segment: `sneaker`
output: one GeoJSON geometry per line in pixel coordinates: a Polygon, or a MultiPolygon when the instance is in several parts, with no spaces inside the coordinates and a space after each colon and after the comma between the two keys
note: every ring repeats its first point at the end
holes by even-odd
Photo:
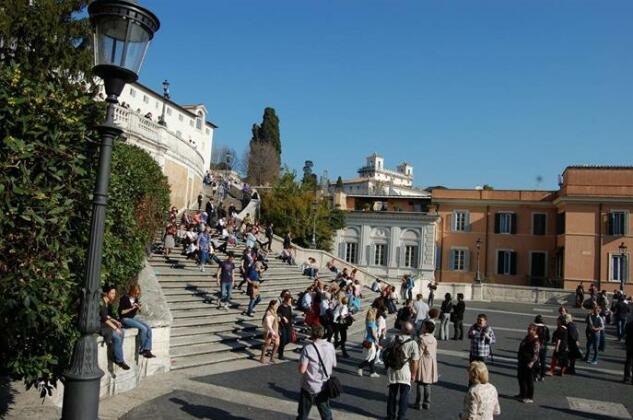
{"type": "Polygon", "coordinates": [[[114,363],[122,369],[125,370],[129,370],[130,368],[131,367],[124,362],[116,362],[114,363]]]}
{"type": "Polygon", "coordinates": [[[534,403],[533,399],[525,398],[521,400],[521,402],[526,404],[530,404],[534,403]]]}
{"type": "Polygon", "coordinates": [[[430,408],[430,404],[428,403],[424,403],[422,406],[422,407],[424,410],[428,410],[430,408]]]}
{"type": "Polygon", "coordinates": [[[228,311],[229,309],[229,304],[227,303],[225,303],[223,307],[224,310],[228,311]]]}
{"type": "Polygon", "coordinates": [[[373,374],[372,372],[369,376],[372,378],[377,378],[381,376],[375,372],[373,374]]]}
{"type": "Polygon", "coordinates": [[[593,365],[597,365],[598,363],[598,361],[591,361],[590,364],[593,365]]]}
{"type": "Polygon", "coordinates": [[[363,369],[361,368],[360,367],[357,371],[358,376],[363,376],[363,369]]]}
{"type": "Polygon", "coordinates": [[[545,374],[545,376],[553,376],[553,372],[551,371],[547,371],[545,374]]]}

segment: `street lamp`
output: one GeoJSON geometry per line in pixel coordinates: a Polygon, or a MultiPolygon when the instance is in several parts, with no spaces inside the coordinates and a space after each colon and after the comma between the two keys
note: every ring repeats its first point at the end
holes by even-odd
{"type": "Polygon", "coordinates": [[[622,241],[618,248],[620,252],[621,259],[620,260],[620,290],[623,291],[624,289],[625,274],[626,264],[626,255],[627,247],[624,243],[622,241]]]}
{"type": "Polygon", "coordinates": [[[165,114],[166,108],[166,102],[170,99],[169,90],[170,83],[166,79],[162,82],[163,90],[163,103],[161,116],[158,123],[161,125],[166,126],[165,114]]]}
{"type": "Polygon", "coordinates": [[[107,110],[106,121],[98,127],[101,137],[101,143],[97,176],[94,193],[90,236],[84,276],[84,286],[81,291],[81,304],[78,325],[81,336],[75,344],[70,367],[64,373],[64,393],[62,415],[62,420],[97,420],[98,414],[100,387],[100,379],[104,374],[97,364],[97,348],[96,335],[99,330],[100,277],[106,206],[113,144],[114,139],[122,134],[122,130],[114,123],[114,107],[125,85],[137,80],[139,71],[151,40],[159,27],[159,20],[153,13],[142,7],[134,0],[96,0],[89,5],[88,10],[93,29],[95,65],[93,69],[94,74],[103,80],[106,93],[107,110]]]}
{"type": "Polygon", "coordinates": [[[476,254],[477,262],[476,273],[474,281],[477,283],[481,283],[482,279],[481,280],[480,263],[480,254],[481,244],[482,242],[480,238],[478,238],[475,245],[476,245],[476,254]]]}
{"type": "Polygon", "coordinates": [[[316,221],[318,205],[318,201],[316,199],[312,201],[313,217],[313,225],[311,243],[311,247],[312,249],[316,249],[316,221]]]}

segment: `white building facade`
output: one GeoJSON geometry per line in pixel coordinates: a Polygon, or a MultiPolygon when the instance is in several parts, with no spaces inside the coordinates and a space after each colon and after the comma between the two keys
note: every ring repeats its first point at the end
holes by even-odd
{"type": "Polygon", "coordinates": [[[334,242],[335,250],[339,258],[369,271],[378,277],[386,280],[391,283],[396,282],[405,274],[410,274],[418,278],[429,280],[434,279],[436,249],[435,245],[436,225],[439,219],[437,216],[421,212],[380,212],[348,211],[346,215],[346,227],[337,231],[334,242]]]}
{"type": "Polygon", "coordinates": [[[119,99],[119,103],[115,111],[115,122],[122,127],[129,142],[146,150],[160,165],[170,184],[172,205],[181,208],[187,207],[195,201],[202,188],[202,180],[211,163],[211,152],[215,125],[207,120],[208,112],[204,105],[180,105],[139,83],[127,84],[119,99]],[[160,123],[164,111],[164,124],[160,123]]]}

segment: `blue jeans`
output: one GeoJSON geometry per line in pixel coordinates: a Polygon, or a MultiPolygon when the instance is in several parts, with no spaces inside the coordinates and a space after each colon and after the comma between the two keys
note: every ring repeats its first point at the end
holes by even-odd
{"type": "Polygon", "coordinates": [[[297,420],[307,420],[313,404],[316,405],[322,420],[332,420],[332,414],[328,398],[322,394],[311,394],[302,388],[301,390],[299,403],[297,420]]]}
{"type": "Polygon", "coordinates": [[[409,397],[410,385],[404,384],[390,384],[389,389],[387,411],[387,418],[390,420],[405,420],[409,404],[409,397]],[[396,414],[396,406],[398,408],[396,414]],[[399,395],[399,401],[398,398],[398,393],[399,395]]]}
{"type": "Polygon", "coordinates": [[[626,322],[626,318],[616,318],[615,321],[618,339],[620,340],[625,337],[624,336],[625,326],[626,322]]]}
{"type": "Polygon", "coordinates": [[[600,332],[592,332],[587,334],[587,346],[585,358],[585,361],[588,361],[590,358],[590,354],[592,348],[594,352],[594,356],[591,361],[597,361],[598,357],[598,347],[600,336],[600,332]]]}
{"type": "Polygon", "coordinates": [[[252,315],[252,313],[256,305],[260,303],[261,299],[261,296],[259,295],[258,294],[255,298],[251,297],[248,306],[247,313],[248,315],[252,315]]]}
{"type": "Polygon", "coordinates": [[[122,345],[123,345],[124,334],[123,331],[120,334],[115,331],[112,331],[111,337],[115,363],[120,363],[124,362],[124,357],[122,345]]]}
{"type": "Polygon", "coordinates": [[[151,351],[152,345],[152,331],[151,327],[144,322],[134,318],[122,318],[121,322],[125,328],[137,328],[140,341],[139,349],[139,353],[143,353],[145,351],[151,351]]]}
{"type": "Polygon", "coordinates": [[[203,265],[207,263],[209,259],[209,255],[208,251],[200,251],[199,257],[200,259],[200,264],[203,265]]]}
{"type": "Polygon", "coordinates": [[[229,303],[231,299],[232,282],[222,282],[220,283],[221,289],[221,302],[229,303]]]}

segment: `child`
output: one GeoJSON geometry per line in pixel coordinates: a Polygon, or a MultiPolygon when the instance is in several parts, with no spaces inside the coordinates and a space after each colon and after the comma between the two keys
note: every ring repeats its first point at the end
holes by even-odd
{"type": "Polygon", "coordinates": [[[437,341],[434,335],[435,325],[433,321],[429,320],[425,320],[422,325],[421,329],[422,333],[419,338],[420,355],[421,354],[418,371],[416,377],[416,400],[413,408],[420,409],[421,406],[425,410],[430,408],[430,404],[431,384],[438,382],[437,353],[437,341]],[[423,397],[422,406],[420,403],[422,399],[421,388],[423,388],[423,397]]]}

